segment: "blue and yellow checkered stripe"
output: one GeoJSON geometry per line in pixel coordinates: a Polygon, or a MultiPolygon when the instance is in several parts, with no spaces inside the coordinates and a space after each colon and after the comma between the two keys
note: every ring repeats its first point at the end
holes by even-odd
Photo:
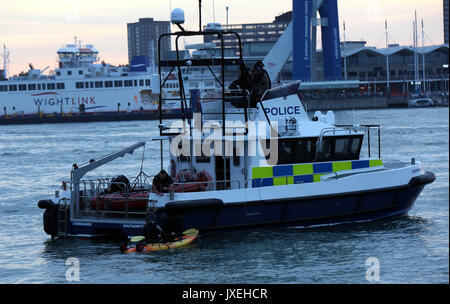
{"type": "Polygon", "coordinates": [[[341,171],[365,168],[383,166],[382,160],[379,159],[375,160],[365,160],[343,161],[332,162],[286,165],[282,165],[270,167],[252,167],[252,188],[261,187],[303,183],[320,182],[320,177],[323,175],[341,171]]]}

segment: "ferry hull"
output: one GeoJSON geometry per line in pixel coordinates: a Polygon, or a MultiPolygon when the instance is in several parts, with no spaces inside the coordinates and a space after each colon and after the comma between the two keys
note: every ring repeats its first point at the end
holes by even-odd
{"type": "MultiPolygon", "coordinates": [[[[363,191],[334,195],[311,197],[302,197],[269,201],[247,202],[232,204],[221,204],[213,199],[207,203],[197,202],[188,207],[184,204],[183,208],[162,208],[159,213],[159,224],[164,226],[163,217],[172,218],[181,222],[180,230],[189,227],[194,227],[202,233],[228,229],[232,230],[248,228],[258,226],[269,226],[302,227],[374,220],[403,215],[409,211],[425,186],[435,180],[435,174],[428,172],[420,176],[414,178],[406,185],[398,187],[363,191]]],[[[71,222],[68,227],[67,236],[84,236],[89,237],[111,235],[143,235],[144,221],[130,221],[126,223],[109,223],[104,219],[100,222],[90,221],[76,222],[71,222]]]]}

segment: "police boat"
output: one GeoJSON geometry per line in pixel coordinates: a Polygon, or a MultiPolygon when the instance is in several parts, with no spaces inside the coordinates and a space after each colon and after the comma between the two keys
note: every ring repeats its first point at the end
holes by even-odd
{"type": "MultiPolygon", "coordinates": [[[[160,110],[159,136],[152,138],[161,148],[161,169],[166,169],[174,181],[168,192],[160,195],[152,191],[152,180],[156,173],[148,174],[142,171],[130,180],[125,176],[83,179],[87,173],[144,147],[145,143],[141,142],[79,165],[73,165],[69,180],[64,181],[62,188],[54,198],[39,201],[38,206],[44,210],[44,229],[51,237],[121,235],[132,236],[144,235],[151,225],[168,233],[179,233],[193,227],[202,233],[226,229],[240,229],[258,226],[310,226],[374,220],[403,215],[409,211],[426,185],[435,181],[435,174],[425,171],[421,162],[413,159],[404,166],[392,166],[381,159],[380,125],[336,124],[333,112],[316,112],[312,118],[307,114],[297,93],[300,82],[294,82],[272,88],[256,99],[249,90],[230,86],[244,63],[240,36],[234,31],[217,29],[194,31],[185,31],[181,25],[183,17],[175,14],[180,31],[161,35],[158,42],[159,72],[161,89],[172,74],[177,74],[180,89],[178,101],[182,110],[181,120],[164,121],[160,110]],[[207,68],[211,73],[211,81],[215,82],[215,90],[185,93],[185,81],[191,81],[188,75],[182,75],[186,67],[207,68]],[[217,46],[194,56],[184,56],[180,41],[202,38],[212,35],[217,46]],[[160,51],[165,38],[176,42],[177,58],[166,58],[160,51]],[[224,43],[225,39],[237,39],[239,48],[231,55],[225,52],[224,43]],[[169,155],[164,155],[165,147],[169,147],[169,155]]],[[[159,108],[166,101],[160,93],[159,108]]]]}

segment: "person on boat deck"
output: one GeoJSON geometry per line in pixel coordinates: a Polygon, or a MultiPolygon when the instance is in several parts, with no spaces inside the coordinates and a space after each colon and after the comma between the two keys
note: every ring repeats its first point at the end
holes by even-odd
{"type": "Polygon", "coordinates": [[[167,193],[173,189],[173,181],[172,179],[165,170],[161,170],[153,179],[153,181],[152,192],[157,194],[161,196],[164,194],[162,193],[167,193]]]}
{"type": "Polygon", "coordinates": [[[232,82],[231,86],[230,84],[230,89],[237,89],[239,88],[243,90],[246,90],[251,94],[253,86],[253,77],[251,72],[249,68],[247,68],[245,64],[241,62],[240,67],[240,74],[238,79],[232,82]]]}
{"type": "Polygon", "coordinates": [[[252,102],[256,104],[261,98],[265,91],[271,89],[271,81],[267,71],[264,69],[264,65],[261,61],[257,61],[253,67],[252,73],[253,79],[252,102]]]}

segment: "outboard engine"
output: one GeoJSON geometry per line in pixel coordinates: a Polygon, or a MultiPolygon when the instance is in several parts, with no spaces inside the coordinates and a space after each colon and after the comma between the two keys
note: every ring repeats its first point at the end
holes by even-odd
{"type": "Polygon", "coordinates": [[[44,213],[43,214],[43,220],[44,230],[47,234],[52,236],[52,238],[56,237],[58,234],[58,222],[57,224],[58,216],[58,205],[54,204],[53,201],[48,199],[49,200],[40,200],[38,203],[38,207],[41,209],[45,209],[44,213]]]}

